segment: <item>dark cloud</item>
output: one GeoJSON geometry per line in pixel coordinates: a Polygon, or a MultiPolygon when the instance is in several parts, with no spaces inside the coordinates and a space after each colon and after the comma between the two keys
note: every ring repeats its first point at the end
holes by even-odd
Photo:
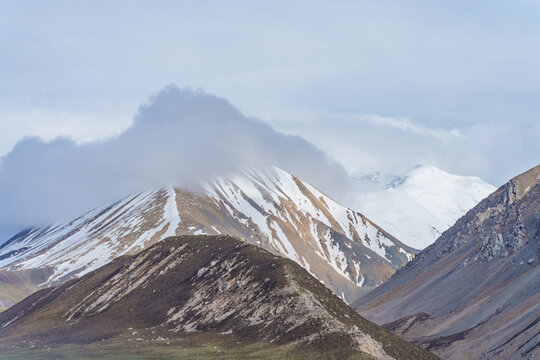
{"type": "Polygon", "coordinates": [[[34,137],[21,140],[0,162],[0,228],[5,229],[40,224],[67,219],[97,205],[146,188],[170,184],[194,188],[201,182],[215,176],[225,175],[246,168],[275,164],[309,181],[338,198],[347,190],[348,176],[343,167],[313,145],[300,137],[285,135],[274,130],[271,126],[256,119],[247,117],[225,100],[199,91],[181,90],[174,86],[168,86],[140,108],[131,126],[115,138],[79,145],[67,138],[59,138],[48,143],[34,137]]]}

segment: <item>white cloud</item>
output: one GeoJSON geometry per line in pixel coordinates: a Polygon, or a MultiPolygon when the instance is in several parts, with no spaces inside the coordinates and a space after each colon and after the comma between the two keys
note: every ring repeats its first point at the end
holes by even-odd
{"type": "MultiPolygon", "coordinates": [[[[540,90],[540,25],[536,1],[473,2],[466,0],[448,2],[418,1],[360,1],[195,2],[97,1],[89,2],[3,2],[0,14],[0,80],[0,154],[5,154],[22,136],[37,135],[49,141],[60,134],[70,136],[77,144],[103,138],[124,129],[131,122],[130,111],[153,90],[171,82],[205,89],[226,97],[248,114],[260,115],[287,133],[302,135],[343,163],[351,173],[387,169],[395,173],[418,163],[430,163],[451,172],[481,176],[496,185],[538,161],[540,103],[536,97],[540,90]],[[287,114],[286,109],[298,107],[310,110],[287,114]]],[[[303,172],[317,172],[317,167],[305,163],[303,172]]]]}
{"type": "Polygon", "coordinates": [[[405,133],[409,133],[438,139],[442,141],[447,141],[454,137],[464,137],[457,129],[446,130],[441,128],[431,128],[414,122],[408,118],[398,118],[384,117],[376,115],[365,115],[367,116],[353,117],[337,117],[336,120],[341,121],[355,122],[360,124],[369,122],[374,125],[378,126],[398,129],[405,133]]]}
{"type": "Polygon", "coordinates": [[[375,115],[357,116],[304,111],[290,111],[272,115],[267,114],[265,119],[278,129],[287,133],[300,134],[343,164],[349,173],[358,175],[378,171],[400,173],[418,164],[430,164],[456,174],[479,176],[495,185],[499,185],[521,172],[537,164],[540,159],[535,155],[540,154],[540,123],[514,125],[510,123],[495,122],[487,124],[476,124],[447,129],[440,127],[430,127],[407,118],[394,118],[375,115]]]}
{"type": "Polygon", "coordinates": [[[67,219],[103,202],[115,200],[122,196],[151,187],[174,184],[185,187],[193,187],[213,176],[225,175],[243,168],[275,164],[304,178],[334,195],[338,195],[347,189],[349,178],[343,167],[317,148],[300,137],[283,135],[262,121],[246,117],[225,100],[199,91],[181,90],[174,86],[168,86],[140,109],[131,126],[117,136],[81,144],[65,138],[45,142],[38,138],[27,138],[21,141],[6,155],[0,159],[0,229],[22,227],[67,219]]]}

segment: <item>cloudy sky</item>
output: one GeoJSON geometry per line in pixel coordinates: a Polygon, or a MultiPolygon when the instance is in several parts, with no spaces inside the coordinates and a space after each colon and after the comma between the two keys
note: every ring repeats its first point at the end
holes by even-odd
{"type": "MultiPolygon", "coordinates": [[[[267,138],[261,157],[282,164],[282,154],[271,154],[278,145],[303,153],[287,164],[290,171],[308,174],[333,171],[355,175],[378,170],[400,172],[420,163],[434,165],[453,173],[479,176],[497,186],[540,161],[540,2],[535,0],[494,1],[236,1],[0,1],[0,154],[4,156],[0,163],[0,197],[19,193],[5,184],[19,183],[22,174],[35,179],[42,175],[32,168],[42,145],[60,136],[68,137],[45,148],[54,163],[54,146],[92,158],[99,151],[85,150],[106,142],[113,149],[122,149],[123,143],[110,140],[132,126],[142,104],[152,105],[168,84],[197,90],[195,98],[228,108],[238,121],[251,129],[244,134],[256,136],[246,150],[267,138]],[[299,135],[326,153],[333,161],[298,137],[282,137],[257,119],[286,134],[299,135]],[[40,137],[22,142],[13,150],[18,141],[28,136],[40,137]],[[328,168],[317,166],[321,158],[328,168]]],[[[74,172],[74,168],[57,162],[54,171],[74,172]]],[[[202,128],[189,136],[209,141],[202,128]]],[[[336,178],[315,178],[319,184],[335,184],[336,178]]],[[[180,102],[190,93],[174,88],[180,102]]],[[[181,125],[170,125],[172,129],[189,129],[182,117],[181,125]]],[[[201,157],[213,167],[211,155],[201,157]]],[[[214,113],[211,121],[221,121],[214,113]]],[[[241,163],[254,160],[241,157],[241,163]]],[[[236,154],[226,161],[237,161],[236,154]]]]}

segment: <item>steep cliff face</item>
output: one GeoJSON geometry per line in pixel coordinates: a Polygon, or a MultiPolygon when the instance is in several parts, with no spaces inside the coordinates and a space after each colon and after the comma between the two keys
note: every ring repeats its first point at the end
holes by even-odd
{"type": "Polygon", "coordinates": [[[384,324],[406,338],[421,343],[444,358],[453,359],[469,358],[476,359],[494,359],[527,358],[539,353],[540,313],[540,269],[538,265],[540,252],[540,165],[509,181],[470,211],[432,245],[423,251],[411,262],[399,271],[387,282],[361,299],[354,305],[360,313],[379,324],[384,324]]]}
{"type": "Polygon", "coordinates": [[[361,358],[367,354],[378,359],[436,359],[432,354],[402,340],[361,317],[304,269],[294,262],[230,236],[200,236],[170,237],[133,256],[124,256],[78,279],[71,280],[61,286],[42,290],[0,314],[0,349],[10,351],[24,343],[39,349],[55,344],[89,344],[105,340],[124,339],[127,347],[131,339],[140,338],[139,343],[150,342],[154,339],[170,339],[199,336],[231,337],[246,342],[261,342],[285,347],[291,351],[295,349],[316,350],[323,359],[325,354],[340,354],[346,357],[361,358]]]}
{"type": "Polygon", "coordinates": [[[249,171],[227,178],[219,178],[208,184],[203,184],[201,191],[190,191],[168,187],[133,195],[117,202],[93,210],[67,223],[27,230],[19,234],[0,247],[0,269],[36,269],[44,267],[52,268],[53,272],[43,285],[58,284],[89,272],[124,254],[133,254],[168,236],[188,234],[227,234],[243,238],[249,242],[291,259],[301,265],[349,303],[388,279],[395,270],[412,258],[415,251],[403,244],[362,215],[340,205],[306,182],[273,166],[270,170],[249,171]]]}

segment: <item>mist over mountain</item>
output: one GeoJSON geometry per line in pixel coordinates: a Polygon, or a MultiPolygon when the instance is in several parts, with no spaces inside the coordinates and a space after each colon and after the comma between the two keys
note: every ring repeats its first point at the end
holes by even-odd
{"type": "Polygon", "coordinates": [[[226,175],[245,168],[275,164],[304,178],[337,198],[348,188],[349,178],[343,167],[312,144],[297,136],[283,135],[262,121],[247,117],[224,99],[198,91],[182,89],[170,84],[139,108],[132,125],[123,133],[107,139],[79,145],[67,137],[45,142],[36,137],[22,140],[0,160],[0,229],[13,229],[63,220],[108,201],[151,187],[169,184],[194,189],[203,181],[217,175],[226,175]]]}

